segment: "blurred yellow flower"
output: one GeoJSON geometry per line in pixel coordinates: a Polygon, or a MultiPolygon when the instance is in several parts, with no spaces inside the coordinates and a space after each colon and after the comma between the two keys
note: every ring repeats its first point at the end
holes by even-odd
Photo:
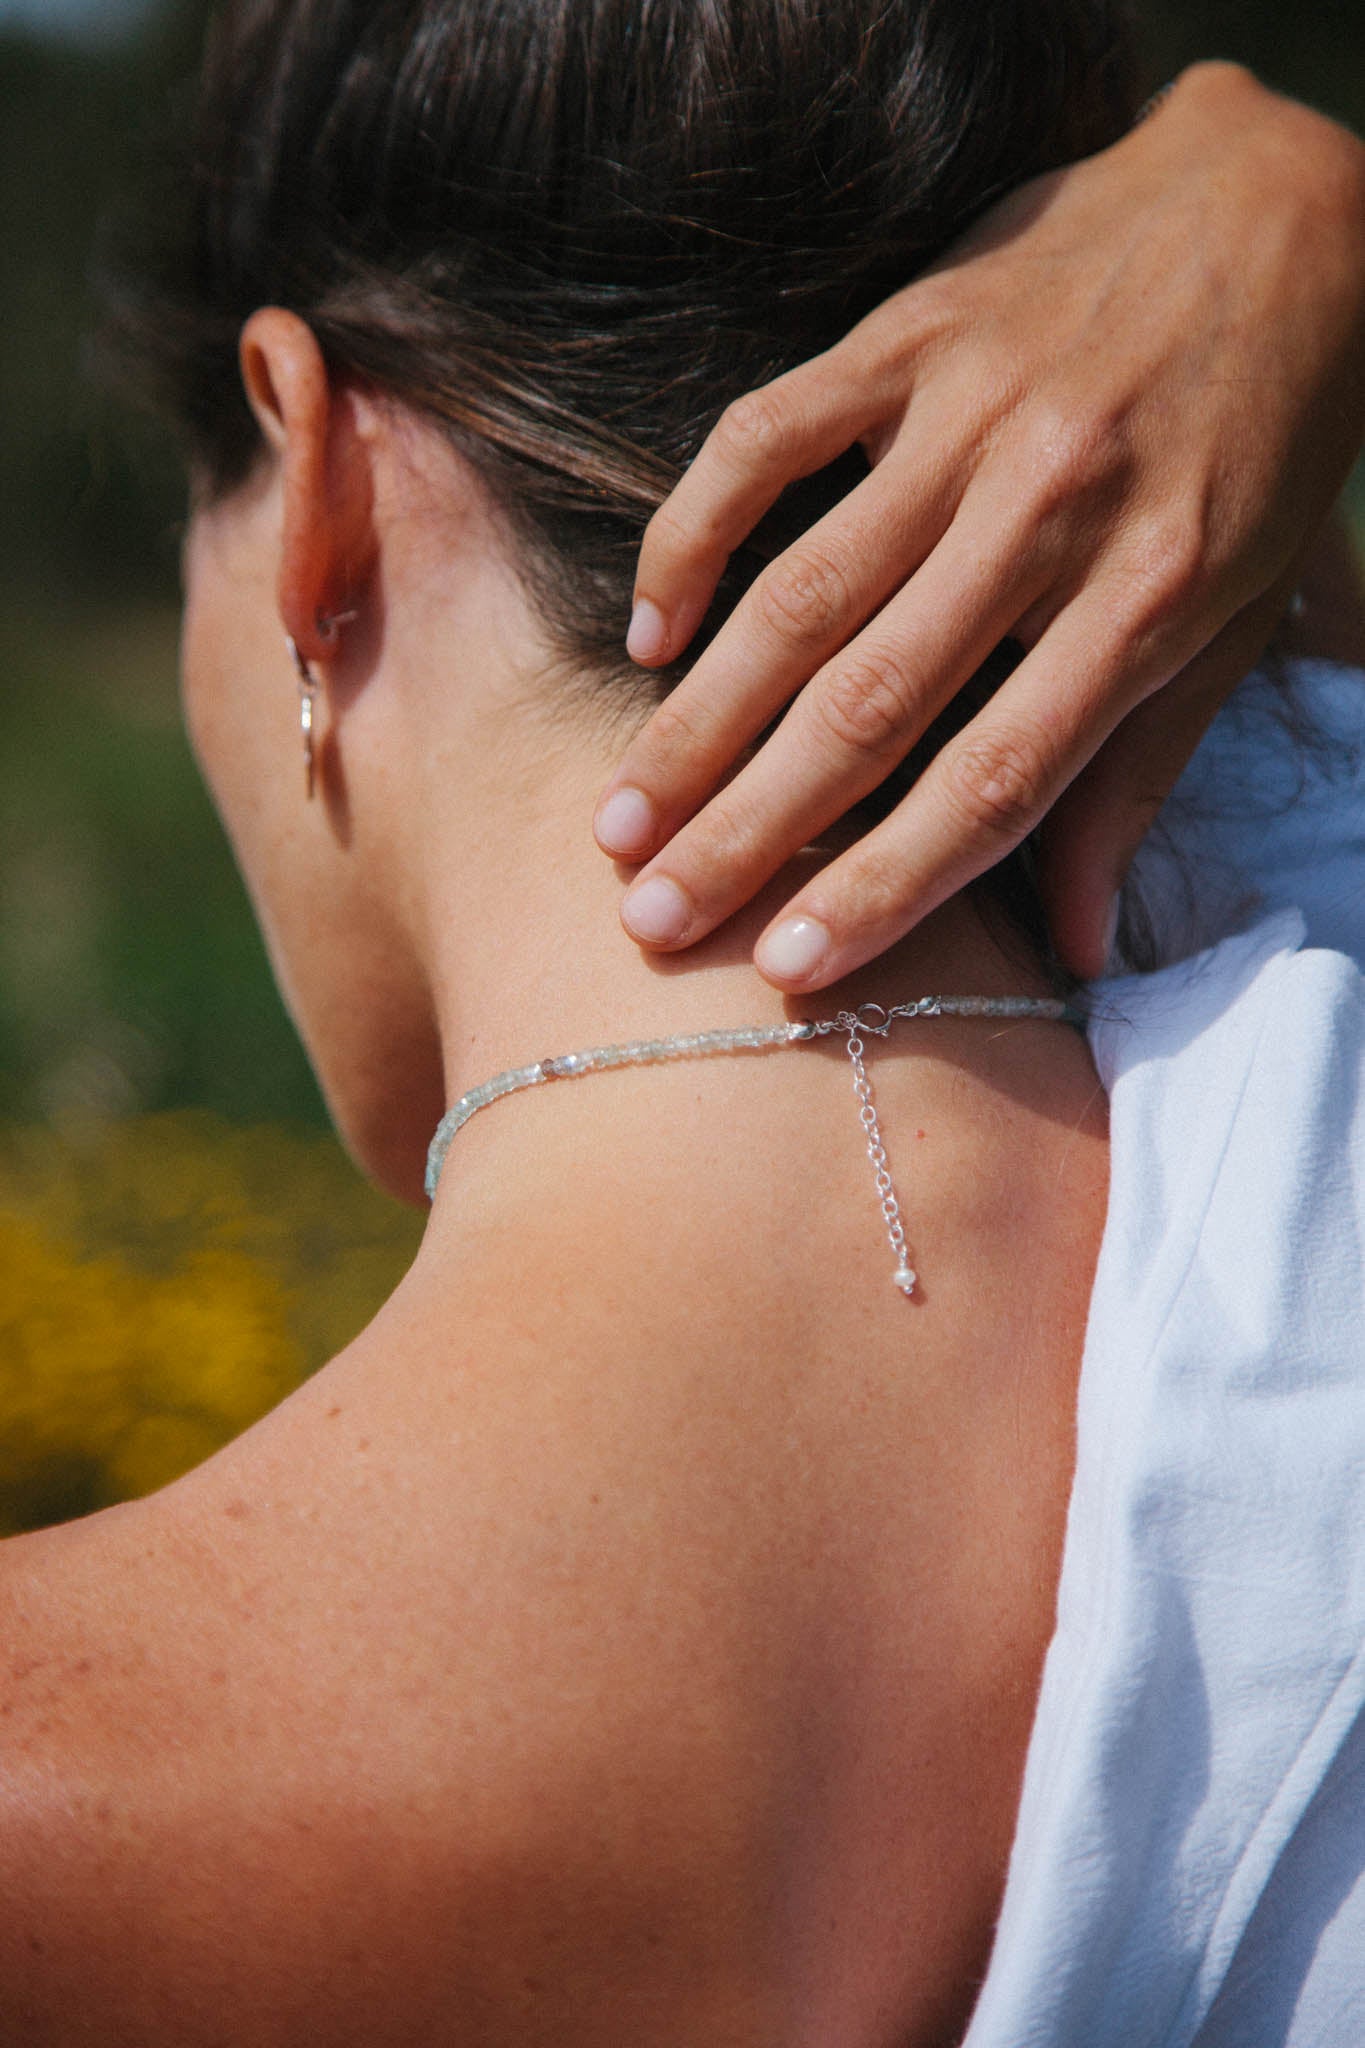
{"type": "Polygon", "coordinates": [[[240,1129],[205,1113],[150,1116],[106,1127],[81,1140],[29,1129],[0,1135],[0,1533],[10,1533],[149,1492],[188,1469],[264,1413],[353,1336],[396,1284],[415,1250],[420,1223],[365,1185],[331,1139],[261,1127],[240,1129]]]}

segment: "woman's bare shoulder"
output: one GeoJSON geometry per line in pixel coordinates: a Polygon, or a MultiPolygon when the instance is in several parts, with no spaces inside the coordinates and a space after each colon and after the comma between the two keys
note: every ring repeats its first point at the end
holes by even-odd
{"type": "Polygon", "coordinates": [[[1002,1096],[992,1112],[1020,1173],[991,1173],[986,1154],[949,1160],[979,1251],[953,1244],[952,1218],[925,1232],[925,1302],[908,1306],[864,1247],[867,1198],[858,1151],[826,1177],[824,1219],[759,1204],[765,1172],[734,1192],[747,1224],[741,1257],[733,1206],[714,1200],[632,1236],[627,1199],[592,1190],[552,1206],[529,1274],[524,1229],[434,1235],[409,1282],[359,1342],[242,1442],[154,1501],[0,1551],[0,1596],[15,1624],[0,1711],[19,1736],[1,1778],[0,1883],[18,1902],[0,1969],[59,2039],[94,1972],[114,2010],[152,2014],[129,2038],[192,2044],[195,2030],[160,2014],[228,2000],[240,2042],[272,2039],[270,2014],[309,2002],[311,2040],[451,2039],[434,2016],[481,2003],[496,2041],[500,2001],[531,1980],[554,2039],[654,2038],[639,2014],[694,2011],[698,2038],[779,2039],[779,2027],[718,2028],[724,2009],[767,2015],[795,1990],[834,2024],[893,1984],[919,1983],[906,2033],[928,2040],[985,1953],[1047,1623],[1066,1486],[1076,1310],[979,1249],[1057,1188],[1060,1157],[1002,1096]],[[798,1258],[845,1292],[824,1321],[762,1275],[807,1228],[798,1258]],[[857,1972],[820,1930],[853,1914],[865,1928],[857,1972]]]}
{"type": "Polygon", "coordinates": [[[184,1487],[129,1511],[0,1552],[0,1603],[8,1629],[0,1708],[6,1739],[0,1769],[0,2036],[36,2043],[75,2041],[97,2008],[117,2039],[143,2043],[405,2042],[653,2039],[631,2011],[692,2013],[699,2038],[768,2039],[715,2025],[729,2000],[755,1990],[747,1929],[727,1925],[735,1898],[764,1893],[756,1865],[735,1872],[753,1832],[735,1799],[737,1731],[716,1727],[718,1691],[700,1660],[682,1670],[655,1543],[594,1504],[621,1483],[608,1455],[577,1491],[535,1449],[561,1422],[544,1409],[529,1416],[522,1456],[479,1421],[431,1411],[415,1420],[444,1438],[445,1464],[395,1443],[383,1405],[322,1379],[319,1405],[184,1487]],[[648,1674],[634,1634],[659,1636],[648,1674]]]}
{"type": "Polygon", "coordinates": [[[458,1327],[444,1291],[397,1303],[365,1338],[242,1442],[155,1499],[0,1550],[0,1599],[8,1655],[0,1682],[0,1892],[0,2034],[36,2043],[73,2041],[96,2003],[120,2040],[377,2042],[670,2040],[682,2014],[698,2039],[772,2040],[740,2019],[763,2004],[757,1929],[748,1903],[769,1895],[775,1769],[745,1774],[743,1757],[772,1741],[743,1683],[739,1614],[681,1461],[664,1456],[665,1424],[631,1400],[601,1323],[548,1300],[540,1311],[490,1282],[467,1288],[458,1327]]]}

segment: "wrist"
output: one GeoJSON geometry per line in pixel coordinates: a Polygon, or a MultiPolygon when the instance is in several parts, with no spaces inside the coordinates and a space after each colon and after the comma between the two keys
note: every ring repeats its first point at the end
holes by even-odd
{"type": "Polygon", "coordinates": [[[1132,143],[1164,154],[1164,175],[1192,177],[1210,191],[1212,180],[1261,226],[1260,246],[1281,243],[1304,288],[1319,304],[1323,328],[1344,338],[1350,332],[1365,352],[1365,142],[1331,117],[1270,89],[1242,65],[1220,59],[1196,62],[1174,80],[1150,116],[1131,136],[1132,143]]]}
{"type": "Polygon", "coordinates": [[[1365,142],[1335,119],[1266,86],[1243,65],[1222,59],[1201,61],[1185,69],[1160,98],[1158,111],[1169,128],[1176,125],[1210,134],[1222,129],[1243,148],[1263,150],[1279,171],[1288,172],[1291,186],[1334,207],[1346,222],[1356,227],[1358,241],[1365,246],[1365,142]]]}

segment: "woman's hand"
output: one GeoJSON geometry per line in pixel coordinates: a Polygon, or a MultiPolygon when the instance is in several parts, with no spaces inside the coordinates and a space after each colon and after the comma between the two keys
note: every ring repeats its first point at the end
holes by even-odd
{"type": "Polygon", "coordinates": [[[1365,432],[1365,147],[1331,122],[1268,92],[1236,66],[1201,65],[1185,75],[1153,116],[1112,149],[1012,194],[930,273],[878,309],[833,350],[731,407],[645,536],[629,651],[650,666],[679,656],[705,612],[727,557],[787,485],[860,442],[874,465],[869,476],[758,579],[715,640],[628,750],[596,816],[603,850],[647,865],[625,898],[624,923],[642,943],[675,950],[702,938],[887,774],[999,641],[1013,635],[1030,652],[986,708],[945,748],[891,816],[805,886],[761,937],[755,959],[769,981],[792,990],[821,988],[877,954],[1051,815],[1044,838],[1044,890],[1058,952],[1082,975],[1100,971],[1114,896],[1133,851],[1221,700],[1264,648],[1365,432]],[[727,781],[758,733],[791,700],[780,730],[727,781]]]}

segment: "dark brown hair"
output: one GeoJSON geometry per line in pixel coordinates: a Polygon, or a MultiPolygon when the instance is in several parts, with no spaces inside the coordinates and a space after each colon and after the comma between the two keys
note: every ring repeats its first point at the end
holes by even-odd
{"type": "MultiPolygon", "coordinates": [[[[728,401],[821,350],[941,252],[994,199],[1029,177],[1105,146],[1131,121],[1135,74],[1123,0],[226,0],[210,34],[174,231],[155,266],[155,285],[123,308],[124,359],[180,427],[205,487],[221,494],[245,478],[261,445],[237,375],[238,334],[256,307],[278,303],[308,320],[335,372],[365,381],[439,424],[483,476],[512,531],[529,588],[569,665],[641,694],[669,686],[626,665],[622,645],[642,530],[728,401]]],[[[848,485],[849,463],[793,492],[734,562],[694,654],[763,561],[848,485]]]]}
{"type": "Polygon", "coordinates": [[[184,430],[191,457],[215,493],[241,482],[260,446],[237,376],[237,337],[253,309],[273,302],[307,318],[335,370],[370,382],[444,426],[488,481],[525,545],[539,593],[570,652],[589,662],[618,656],[641,530],[727,401],[819,350],[929,261],[1004,189],[1111,141],[1131,118],[1131,49],[1117,0],[228,0],[212,28],[195,117],[181,223],[130,336],[143,380],[184,430]]]}

